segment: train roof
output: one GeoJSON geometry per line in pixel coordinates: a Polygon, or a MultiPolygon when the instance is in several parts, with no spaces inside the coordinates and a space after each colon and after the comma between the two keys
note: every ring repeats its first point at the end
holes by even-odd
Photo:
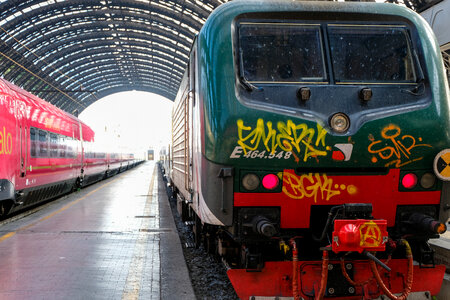
{"type": "Polygon", "coordinates": [[[33,100],[37,104],[43,109],[61,117],[65,117],[81,123],[86,126],[88,126],[76,117],[72,115],[52,104],[42,99],[23,89],[4,79],[0,77],[0,82],[4,84],[0,84],[0,90],[7,86],[10,91],[6,91],[9,95],[12,91],[26,98],[33,100]]]}
{"type": "Polygon", "coordinates": [[[203,28],[207,28],[213,20],[224,18],[231,16],[235,16],[246,13],[271,12],[283,12],[290,13],[303,12],[332,13],[373,14],[399,16],[406,18],[416,24],[422,26],[426,23],[421,16],[410,9],[399,5],[388,3],[364,2],[345,2],[323,1],[267,0],[235,0],[223,4],[214,10],[206,22],[203,28]]]}
{"type": "Polygon", "coordinates": [[[420,45],[426,53],[425,58],[427,65],[431,67],[430,74],[441,71],[442,57],[440,48],[434,33],[427,21],[420,15],[408,8],[396,4],[388,3],[364,2],[342,2],[320,1],[264,0],[234,0],[221,5],[211,14],[200,31],[198,37],[198,46],[209,48],[207,58],[209,59],[215,55],[231,58],[233,50],[225,44],[231,44],[236,18],[245,15],[254,17],[258,14],[271,13],[279,20],[285,19],[289,20],[302,18],[312,20],[322,19],[334,21],[340,21],[340,14],[343,21],[356,21],[363,22],[367,20],[393,22],[404,22],[410,25],[421,39],[420,45]]]}
{"type": "MultiPolygon", "coordinates": [[[[0,77],[0,94],[5,94],[14,96],[25,102],[31,107],[27,109],[28,113],[26,114],[31,114],[34,109],[39,110],[55,116],[63,120],[71,121],[67,123],[79,123],[82,127],[83,139],[87,141],[93,141],[95,135],[92,129],[86,124],[76,117],[66,112],[52,104],[28,92],[8,81],[0,77]]],[[[60,128],[57,130],[64,130],[60,128]]]]}

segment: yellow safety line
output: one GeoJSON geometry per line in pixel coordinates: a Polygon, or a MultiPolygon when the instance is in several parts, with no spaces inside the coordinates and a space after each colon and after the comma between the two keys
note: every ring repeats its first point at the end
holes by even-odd
{"type": "MultiPolygon", "coordinates": [[[[142,276],[144,269],[145,260],[144,259],[147,253],[148,238],[148,234],[141,231],[136,241],[135,246],[133,257],[131,261],[127,278],[122,296],[122,300],[135,300],[139,298],[140,289],[142,276]]],[[[155,183],[155,174],[157,171],[156,164],[152,175],[150,187],[148,191],[147,198],[144,209],[144,215],[150,215],[151,210],[151,206],[153,198],[153,187],[155,183]]],[[[142,219],[141,227],[150,227],[146,219],[142,219]]],[[[153,255],[159,255],[159,248],[157,254],[153,250],[153,255]]]]}
{"type": "Polygon", "coordinates": [[[122,174],[121,176],[109,182],[104,184],[92,191],[88,193],[84,196],[68,204],[56,211],[42,218],[35,222],[25,226],[21,227],[15,231],[10,232],[0,237],[0,242],[1,242],[15,235],[16,233],[27,230],[27,229],[36,225],[41,222],[46,220],[67,209],[73,205],[81,201],[99,190],[109,185],[118,180],[123,176],[126,174],[122,174]]]}

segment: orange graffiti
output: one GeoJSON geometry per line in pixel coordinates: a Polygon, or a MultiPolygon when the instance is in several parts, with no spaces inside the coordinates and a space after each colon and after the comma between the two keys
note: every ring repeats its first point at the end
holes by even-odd
{"type": "MultiPolygon", "coordinates": [[[[378,160],[377,156],[381,159],[386,161],[389,160],[385,165],[386,167],[393,165],[397,168],[422,159],[424,157],[414,157],[412,150],[418,147],[427,147],[432,148],[432,146],[428,144],[416,144],[416,138],[411,135],[401,135],[401,130],[399,126],[392,124],[390,124],[381,131],[382,140],[377,140],[371,135],[368,136],[371,143],[368,147],[368,152],[376,155],[371,158],[372,163],[376,163],[378,160]],[[383,147],[383,143],[388,146],[383,147]]],[[[420,137],[417,140],[422,141],[420,137]]]]}

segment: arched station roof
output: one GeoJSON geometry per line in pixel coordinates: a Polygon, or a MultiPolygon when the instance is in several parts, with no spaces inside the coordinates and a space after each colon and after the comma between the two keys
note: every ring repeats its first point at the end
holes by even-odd
{"type": "Polygon", "coordinates": [[[186,65],[191,44],[195,35],[214,8],[228,0],[57,0],[0,0],[0,75],[7,80],[71,113],[80,112],[98,99],[113,93],[131,90],[147,91],[161,95],[173,100],[175,96],[186,65]]]}

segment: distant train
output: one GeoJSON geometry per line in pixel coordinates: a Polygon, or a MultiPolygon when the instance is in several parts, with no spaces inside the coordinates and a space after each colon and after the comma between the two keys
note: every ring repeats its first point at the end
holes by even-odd
{"type": "Polygon", "coordinates": [[[147,160],[151,161],[154,160],[154,150],[152,149],[148,150],[147,151],[147,160]]]}
{"type": "Polygon", "coordinates": [[[425,298],[440,292],[445,266],[435,264],[433,253],[427,242],[445,232],[450,210],[450,114],[449,92],[439,48],[427,23],[414,12],[396,5],[380,3],[358,3],[236,0],[224,4],[211,14],[193,43],[188,66],[174,105],[171,157],[166,171],[177,195],[179,212],[185,220],[191,220],[197,245],[203,244],[208,251],[219,254],[229,266],[228,275],[240,299],[265,299],[283,296],[298,299],[373,299],[385,294],[392,299],[404,299],[411,294],[425,298]]]}
{"type": "Polygon", "coordinates": [[[94,144],[94,132],[85,124],[75,117],[4,80],[0,78],[0,218],[10,213],[69,192],[75,188],[81,187],[118,173],[136,165],[139,161],[134,159],[134,154],[110,153],[94,144]]]}

